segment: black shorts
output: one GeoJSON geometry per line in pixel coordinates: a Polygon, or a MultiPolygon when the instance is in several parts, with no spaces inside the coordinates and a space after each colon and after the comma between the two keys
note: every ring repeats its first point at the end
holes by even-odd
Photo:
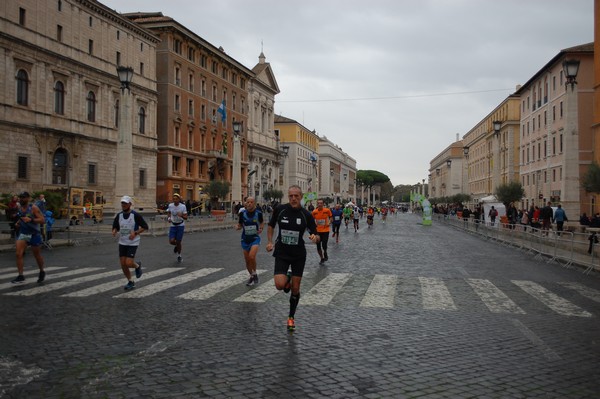
{"type": "Polygon", "coordinates": [[[278,257],[275,257],[274,275],[281,274],[287,274],[289,268],[291,265],[292,276],[302,277],[306,261],[306,257],[304,257],[297,259],[290,260],[278,257]]]}
{"type": "Polygon", "coordinates": [[[138,246],[128,246],[119,244],[119,257],[135,258],[135,255],[138,248],[138,246]]]}

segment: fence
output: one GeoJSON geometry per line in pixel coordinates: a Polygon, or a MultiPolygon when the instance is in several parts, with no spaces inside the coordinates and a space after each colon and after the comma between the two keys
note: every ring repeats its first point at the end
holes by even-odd
{"type": "Polygon", "coordinates": [[[555,230],[546,231],[526,225],[502,223],[497,222],[493,225],[472,219],[467,220],[450,215],[433,215],[438,221],[473,234],[479,235],[488,240],[497,242],[502,245],[519,249],[549,263],[556,262],[567,268],[577,265],[584,267],[583,273],[588,274],[592,271],[600,269],[599,237],[596,236],[600,229],[588,229],[584,232],[579,231],[565,231],[559,232],[555,230]]]}

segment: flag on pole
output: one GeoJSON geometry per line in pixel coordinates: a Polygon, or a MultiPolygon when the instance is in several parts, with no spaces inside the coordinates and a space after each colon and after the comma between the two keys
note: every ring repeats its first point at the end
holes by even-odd
{"type": "Polygon", "coordinates": [[[221,114],[221,119],[223,123],[226,121],[226,115],[225,100],[223,100],[217,111],[217,112],[221,114]]]}

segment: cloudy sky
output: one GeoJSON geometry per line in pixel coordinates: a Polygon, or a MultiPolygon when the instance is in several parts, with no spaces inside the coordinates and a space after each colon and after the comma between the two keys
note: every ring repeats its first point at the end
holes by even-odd
{"type": "Polygon", "coordinates": [[[249,68],[254,66],[262,49],[276,76],[281,92],[276,98],[276,113],[297,120],[307,128],[327,137],[357,161],[357,168],[377,170],[389,176],[393,184],[414,184],[427,176],[430,160],[479,122],[521,84],[526,82],[562,49],[593,41],[593,0],[359,0],[306,0],[301,2],[281,0],[227,0],[209,1],[175,0],[99,0],[119,12],[158,11],[173,18],[215,46],[222,46],[228,54],[249,68]]]}

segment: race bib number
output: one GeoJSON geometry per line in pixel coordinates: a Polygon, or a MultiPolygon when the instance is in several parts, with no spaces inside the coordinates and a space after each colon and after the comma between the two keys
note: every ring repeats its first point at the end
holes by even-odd
{"type": "Polygon", "coordinates": [[[326,223],[326,219],[318,219],[317,221],[317,225],[324,226],[326,223]]]}
{"type": "Polygon", "coordinates": [[[131,229],[127,228],[121,228],[120,231],[121,236],[129,236],[131,231],[131,229]]]}
{"type": "Polygon", "coordinates": [[[299,231],[281,230],[281,242],[286,245],[298,245],[299,243],[299,231]]]}
{"type": "Polygon", "coordinates": [[[19,234],[17,240],[20,240],[25,241],[29,243],[31,241],[32,235],[30,234],[19,234]]]}
{"type": "Polygon", "coordinates": [[[337,221],[341,220],[340,219],[340,216],[336,215],[335,217],[334,215],[334,220],[337,221]]]}
{"type": "Polygon", "coordinates": [[[244,227],[245,235],[248,236],[257,235],[257,226],[255,225],[247,225],[245,226],[244,227]]]}

